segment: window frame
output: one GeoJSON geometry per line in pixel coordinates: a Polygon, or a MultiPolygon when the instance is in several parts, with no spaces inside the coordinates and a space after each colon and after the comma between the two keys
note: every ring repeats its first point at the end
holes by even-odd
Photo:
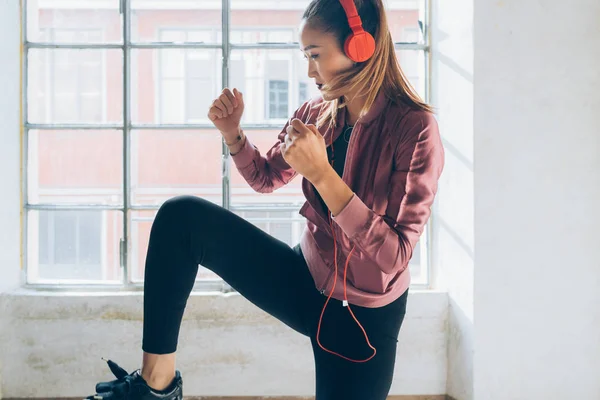
{"type": "MultiPolygon", "coordinates": [[[[27,248],[27,219],[29,211],[42,210],[77,210],[118,211],[122,213],[123,230],[119,244],[120,254],[121,282],[117,284],[105,283],[91,285],[73,284],[31,284],[25,279],[23,286],[40,289],[69,290],[143,290],[143,283],[132,282],[130,278],[130,246],[133,239],[129,218],[131,212],[143,210],[155,210],[159,207],[132,204],[131,182],[132,156],[131,151],[132,131],[159,129],[176,130],[203,130],[212,128],[210,123],[152,124],[133,124],[131,101],[135,93],[130,86],[135,78],[131,76],[132,64],[136,62],[132,49],[210,49],[221,52],[224,60],[221,71],[221,86],[226,87],[229,83],[229,62],[232,50],[263,49],[298,50],[298,43],[231,43],[229,39],[232,28],[243,31],[243,27],[231,27],[231,0],[221,0],[221,41],[212,43],[188,43],[132,42],[133,14],[130,0],[120,0],[120,13],[122,21],[121,41],[117,43],[67,43],[33,42],[28,40],[27,33],[28,19],[27,15],[28,1],[24,0],[21,4],[21,38],[23,47],[22,78],[22,152],[23,165],[22,172],[22,209],[23,213],[22,236],[23,243],[22,266],[26,278],[28,273],[27,248]],[[75,130],[79,129],[118,130],[123,133],[123,202],[119,205],[96,204],[92,203],[73,205],[45,204],[30,204],[28,200],[27,169],[29,130],[75,130]],[[123,117],[121,123],[104,123],[94,124],[30,123],[28,117],[28,83],[29,51],[33,49],[76,49],[121,50],[123,57],[122,81],[123,87],[123,117]]],[[[222,143],[222,206],[234,212],[255,211],[297,211],[299,206],[295,204],[264,204],[232,205],[230,179],[231,160],[228,147],[222,143]]],[[[431,0],[421,0],[420,18],[423,22],[423,41],[419,43],[395,42],[395,50],[416,50],[425,56],[425,101],[430,100],[431,64],[431,0]]],[[[426,255],[423,267],[427,269],[427,281],[413,286],[427,288],[431,284],[430,272],[431,219],[422,240],[421,254],[426,255]]],[[[194,290],[227,292],[232,290],[226,283],[219,279],[198,282],[194,290]]],[[[277,131],[281,129],[281,122],[267,120],[266,123],[249,123],[244,125],[246,131],[271,129],[277,131]]],[[[299,95],[298,78],[291,59],[290,97],[299,95]]],[[[289,106],[294,102],[288,101],[289,106]]]]}

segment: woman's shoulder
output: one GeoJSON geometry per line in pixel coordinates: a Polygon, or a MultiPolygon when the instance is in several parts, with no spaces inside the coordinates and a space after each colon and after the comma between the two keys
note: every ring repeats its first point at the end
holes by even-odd
{"type": "Polygon", "coordinates": [[[384,119],[384,125],[389,135],[394,136],[401,140],[420,135],[424,132],[429,132],[438,133],[438,123],[436,118],[434,112],[399,102],[390,103],[387,110],[382,116],[384,119]]]}

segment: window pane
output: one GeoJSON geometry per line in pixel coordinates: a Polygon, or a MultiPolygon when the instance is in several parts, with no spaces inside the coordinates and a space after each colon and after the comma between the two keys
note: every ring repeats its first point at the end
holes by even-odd
{"type": "Polygon", "coordinates": [[[288,115],[288,109],[289,87],[288,82],[286,81],[269,80],[269,99],[267,119],[287,119],[288,115]]]}
{"type": "Polygon", "coordinates": [[[187,82],[186,100],[185,117],[187,122],[205,122],[207,112],[213,100],[208,98],[207,96],[198,96],[194,94],[210,92],[215,84],[211,81],[206,79],[192,79],[187,82]]]}
{"type": "Polygon", "coordinates": [[[123,103],[122,51],[118,50],[33,49],[29,53],[28,88],[28,100],[29,122],[36,123],[117,123],[122,121],[123,103]]]}
{"type": "Polygon", "coordinates": [[[123,168],[122,131],[95,131],[91,130],[73,131],[39,131],[33,130],[29,132],[28,151],[28,203],[33,204],[55,203],[60,204],[122,204],[123,168]]]}
{"type": "Polygon", "coordinates": [[[215,99],[222,90],[221,79],[221,66],[222,62],[219,51],[214,50],[176,49],[154,49],[152,50],[133,50],[132,77],[132,118],[134,123],[155,124],[211,123],[207,117],[209,104],[215,99]]]}
{"type": "Polygon", "coordinates": [[[398,50],[396,51],[400,65],[405,75],[413,87],[423,99],[425,99],[426,89],[425,82],[426,84],[425,68],[426,56],[424,51],[414,50],[398,50]]]}
{"type": "Polygon", "coordinates": [[[202,197],[218,204],[222,204],[222,180],[221,165],[222,137],[216,130],[198,131],[187,130],[181,131],[168,131],[150,130],[150,131],[132,131],[132,200],[134,204],[153,205],[159,205],[166,200],[177,195],[186,194],[202,197]]]}
{"type": "Polygon", "coordinates": [[[28,214],[28,283],[93,283],[120,282],[120,264],[119,243],[123,230],[122,213],[117,211],[44,211],[30,210],[28,214]]]}
{"type": "Polygon", "coordinates": [[[119,0],[105,0],[101,2],[94,0],[78,0],[69,2],[27,1],[27,40],[34,42],[75,43],[115,43],[122,42],[122,20],[119,10],[119,0]],[[57,32],[48,33],[53,30],[57,32]]]}
{"type": "Polygon", "coordinates": [[[416,246],[411,260],[409,264],[411,275],[412,284],[417,284],[426,285],[429,280],[427,244],[429,235],[428,226],[426,226],[424,232],[416,246]]]}
{"type": "MultiPolygon", "coordinates": [[[[54,252],[54,257],[51,263],[58,265],[70,265],[74,266],[78,264],[78,251],[79,251],[77,231],[78,231],[78,212],[73,212],[59,211],[51,215],[53,226],[50,235],[54,239],[52,244],[54,252]]],[[[40,232],[41,236],[45,236],[44,232],[40,232]]]]}
{"type": "Polygon", "coordinates": [[[278,1],[278,2],[265,1],[261,2],[251,2],[247,0],[231,0],[231,17],[232,31],[239,32],[235,35],[232,35],[232,42],[239,43],[278,42],[286,43],[291,42],[298,42],[298,30],[303,12],[310,2],[309,0],[278,1]]]}
{"type": "Polygon", "coordinates": [[[291,246],[295,246],[299,238],[294,239],[295,225],[299,225],[304,218],[299,218],[297,212],[283,211],[274,211],[269,214],[273,221],[269,223],[268,233],[291,246]]]}
{"type": "MultiPolygon", "coordinates": [[[[156,215],[157,210],[137,211],[131,211],[131,250],[129,254],[130,258],[130,279],[134,282],[142,282],[144,278],[144,273],[147,251],[152,224],[156,215]]],[[[199,281],[208,281],[221,280],[218,276],[211,271],[200,265],[196,279],[199,281]]]]}
{"type": "Polygon", "coordinates": [[[284,124],[296,109],[300,106],[299,101],[300,82],[306,83],[311,95],[318,94],[313,80],[308,78],[307,73],[308,68],[307,63],[298,50],[274,50],[252,49],[232,51],[232,58],[237,68],[230,70],[230,87],[245,88],[245,110],[241,123],[268,123],[279,122],[284,124]]]}
{"type": "Polygon", "coordinates": [[[234,212],[254,225],[277,239],[282,241],[290,246],[294,246],[299,243],[301,233],[305,225],[305,219],[298,214],[299,207],[292,210],[280,210],[276,204],[269,210],[252,211],[253,204],[245,204],[234,207],[234,212]]]}
{"type": "Polygon", "coordinates": [[[160,102],[160,123],[167,124],[171,124],[181,122],[184,118],[185,109],[181,105],[186,103],[180,99],[185,99],[186,90],[184,81],[180,79],[163,79],[160,84],[160,88],[159,92],[161,97],[160,102]]]}
{"type": "Polygon", "coordinates": [[[180,49],[170,49],[168,50],[158,51],[158,56],[160,60],[160,68],[159,70],[161,78],[173,78],[182,79],[185,75],[185,55],[188,50],[180,49]]]}
{"type": "MultiPolygon", "coordinates": [[[[302,205],[305,199],[302,192],[301,183],[302,176],[298,175],[288,184],[272,193],[262,194],[255,192],[240,175],[232,160],[231,177],[231,200],[233,205],[237,206],[253,204],[270,204],[274,203],[283,204],[290,204],[290,203],[302,205]]],[[[256,145],[263,155],[278,141],[279,131],[258,130],[245,131],[247,136],[255,146],[256,145]]]]}
{"type": "Polygon", "coordinates": [[[220,40],[221,24],[222,19],[221,10],[221,1],[192,0],[182,1],[171,1],[139,0],[132,3],[132,41],[137,42],[156,42],[160,41],[171,42],[181,41],[214,43],[220,40]],[[189,31],[189,33],[182,35],[173,31],[189,31]],[[163,34],[163,30],[169,30],[169,34],[163,34]]]}
{"type": "Polygon", "coordinates": [[[388,22],[392,35],[393,40],[396,42],[423,43],[424,42],[419,21],[424,21],[424,0],[387,0],[386,3],[388,15],[388,22]]]}

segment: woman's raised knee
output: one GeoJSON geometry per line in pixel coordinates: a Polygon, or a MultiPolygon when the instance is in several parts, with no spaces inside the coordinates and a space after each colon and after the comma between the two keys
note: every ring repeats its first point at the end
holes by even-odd
{"type": "Polygon", "coordinates": [[[189,216],[189,213],[193,210],[197,210],[203,207],[207,201],[201,198],[193,196],[187,195],[181,195],[169,199],[162,204],[158,212],[157,217],[162,216],[189,216]]]}

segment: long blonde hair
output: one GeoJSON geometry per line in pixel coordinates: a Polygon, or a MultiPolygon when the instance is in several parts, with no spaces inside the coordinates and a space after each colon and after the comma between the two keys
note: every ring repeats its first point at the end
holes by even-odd
{"type": "MultiPolygon", "coordinates": [[[[357,64],[349,70],[341,73],[323,87],[323,91],[335,99],[328,102],[322,110],[317,122],[318,126],[335,126],[338,110],[345,106],[342,93],[355,92],[367,97],[360,116],[364,115],[372,106],[379,92],[383,90],[387,98],[394,102],[401,102],[415,109],[433,112],[432,107],[424,102],[404,74],[397,59],[393,40],[388,26],[386,13],[382,0],[354,0],[365,30],[372,34],[376,43],[376,49],[374,54],[369,60],[357,64]]],[[[343,8],[339,0],[313,0],[306,9],[303,18],[308,26],[327,33],[332,33],[337,39],[341,50],[346,39],[352,32],[343,8]]]]}

